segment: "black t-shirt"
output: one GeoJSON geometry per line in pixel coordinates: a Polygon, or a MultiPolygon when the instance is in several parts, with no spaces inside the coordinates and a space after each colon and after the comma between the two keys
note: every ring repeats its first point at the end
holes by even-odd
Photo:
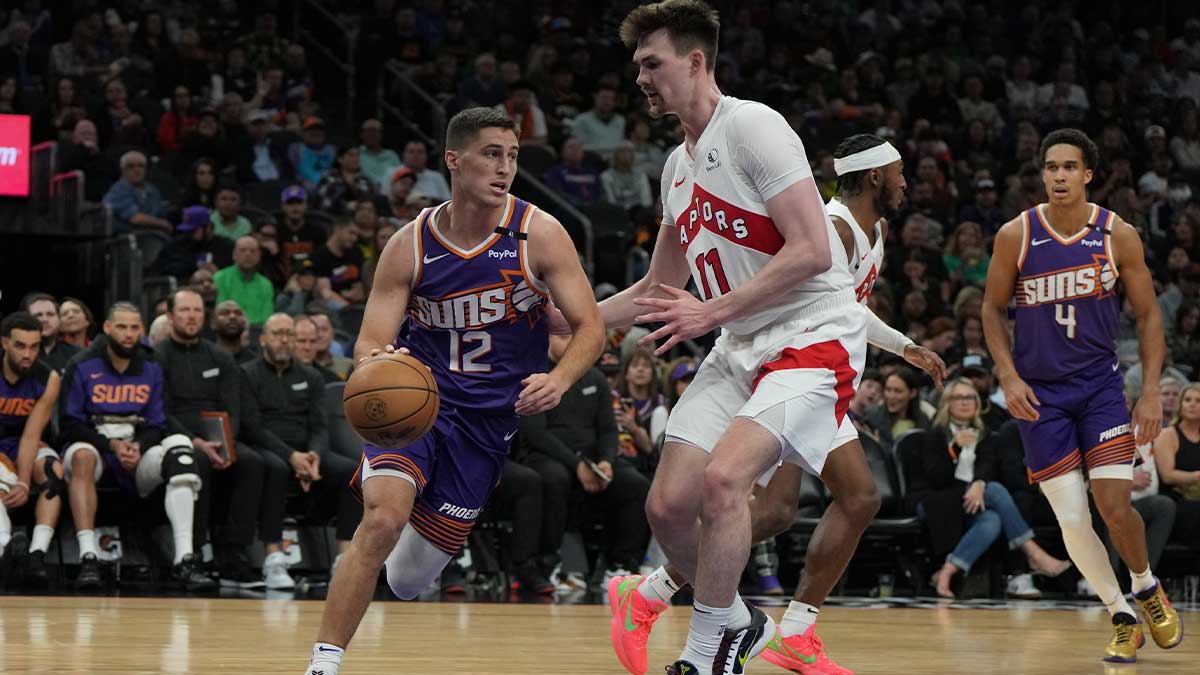
{"type": "Polygon", "coordinates": [[[358,246],[352,246],[341,256],[336,255],[325,245],[321,245],[314,256],[314,271],[318,277],[326,277],[330,279],[332,290],[339,293],[362,282],[362,270],[365,263],[364,255],[358,246]]]}
{"type": "Polygon", "coordinates": [[[289,264],[298,258],[312,258],[317,251],[324,246],[327,235],[322,227],[308,221],[298,230],[293,230],[289,228],[284,219],[280,216],[277,226],[277,235],[282,256],[289,264]]]}

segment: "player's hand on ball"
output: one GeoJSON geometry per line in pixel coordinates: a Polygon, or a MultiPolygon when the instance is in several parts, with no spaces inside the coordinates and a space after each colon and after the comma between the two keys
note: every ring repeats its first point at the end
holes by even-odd
{"type": "Polygon", "coordinates": [[[942,390],[944,381],[947,376],[947,368],[943,360],[933,351],[920,345],[910,344],[903,350],[903,358],[910,364],[928,373],[932,378],[937,389],[942,390]]]}
{"type": "Polygon", "coordinates": [[[547,411],[557,407],[568,386],[561,378],[553,373],[536,373],[524,379],[521,383],[526,386],[520,393],[515,406],[515,412],[519,415],[531,415],[547,411]]]}
{"type": "Polygon", "coordinates": [[[1008,411],[1016,418],[1020,420],[1033,422],[1038,420],[1040,416],[1035,407],[1041,405],[1031,387],[1015,374],[1001,381],[1001,386],[1008,411]]]}
{"type": "Polygon", "coordinates": [[[368,356],[359,359],[359,365],[371,358],[373,358],[385,353],[389,354],[393,353],[410,354],[409,348],[403,347],[397,348],[393,345],[389,344],[381,348],[372,349],[368,356]]]}
{"type": "Polygon", "coordinates": [[[716,325],[711,308],[706,308],[705,304],[686,290],[659,284],[658,289],[669,297],[665,299],[650,297],[633,299],[635,304],[655,311],[637,316],[634,322],[639,324],[661,322],[666,325],[639,340],[640,345],[650,345],[663,338],[668,338],[666,342],[655,350],[655,356],[664,354],[681,341],[704,335],[714,329],[716,325]]]}
{"type": "Polygon", "coordinates": [[[1157,436],[1162,430],[1162,413],[1161,398],[1158,392],[1144,392],[1133,409],[1132,418],[1132,425],[1135,435],[1135,444],[1140,445],[1146,445],[1152,443],[1157,436]]]}

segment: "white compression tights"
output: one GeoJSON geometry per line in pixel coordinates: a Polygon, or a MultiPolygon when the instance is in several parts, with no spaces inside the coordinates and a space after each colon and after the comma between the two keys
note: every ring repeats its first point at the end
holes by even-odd
{"type": "Polygon", "coordinates": [[[1067,474],[1050,479],[1041,483],[1041,488],[1049,501],[1060,525],[1065,545],[1071,559],[1113,615],[1119,612],[1133,613],[1120,590],[1116,576],[1111,566],[1106,549],[1093,527],[1088,501],[1087,486],[1080,471],[1076,470],[1067,474]]]}
{"type": "Polygon", "coordinates": [[[443,568],[448,564],[452,557],[440,550],[418,533],[410,524],[404,527],[397,543],[385,562],[387,581],[394,594],[401,599],[409,600],[415,598],[438,578],[443,568]]]}

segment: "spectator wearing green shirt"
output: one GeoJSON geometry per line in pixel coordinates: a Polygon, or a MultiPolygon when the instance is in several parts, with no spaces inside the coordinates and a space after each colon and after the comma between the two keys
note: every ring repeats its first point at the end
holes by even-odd
{"type": "Polygon", "coordinates": [[[240,238],[252,234],[252,226],[250,221],[240,214],[241,196],[237,187],[230,184],[222,184],[218,190],[215,201],[216,208],[211,215],[212,231],[213,235],[227,238],[236,242],[240,238]]]}
{"type": "Polygon", "coordinates": [[[360,149],[360,171],[370,179],[378,188],[381,192],[386,193],[391,173],[402,164],[399,155],[393,150],[382,147],[384,132],[382,123],[377,119],[372,118],[364,121],[360,128],[360,138],[362,142],[360,149]]]}
{"type": "Polygon", "coordinates": [[[260,246],[257,239],[251,236],[244,236],[237,239],[234,250],[234,265],[222,269],[213,276],[218,292],[217,303],[232,299],[242,308],[251,325],[262,325],[274,310],[274,289],[269,280],[258,272],[261,256],[260,246]]]}

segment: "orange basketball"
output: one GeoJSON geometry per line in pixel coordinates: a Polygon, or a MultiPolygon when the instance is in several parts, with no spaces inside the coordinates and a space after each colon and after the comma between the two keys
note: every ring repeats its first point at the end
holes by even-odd
{"type": "Polygon", "coordinates": [[[407,446],[419,439],[431,429],[438,415],[440,400],[437,386],[428,368],[414,357],[396,352],[374,357],[357,367],[345,385],[343,399],[345,416],[358,435],[367,441],[380,447],[397,448],[407,446]]]}

